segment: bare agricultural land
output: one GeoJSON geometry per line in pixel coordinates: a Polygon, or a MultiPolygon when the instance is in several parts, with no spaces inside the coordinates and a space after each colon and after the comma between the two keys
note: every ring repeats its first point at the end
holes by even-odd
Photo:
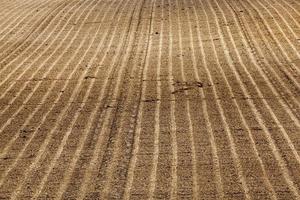
{"type": "Polygon", "coordinates": [[[296,0],[0,0],[0,199],[37,199],[41,200],[52,199],[200,199],[204,200],[225,199],[271,199],[294,200],[300,198],[300,1],[296,0]]]}

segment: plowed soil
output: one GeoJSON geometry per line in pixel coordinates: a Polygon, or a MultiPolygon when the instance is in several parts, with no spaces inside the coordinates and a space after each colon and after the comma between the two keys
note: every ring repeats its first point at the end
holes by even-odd
{"type": "Polygon", "coordinates": [[[138,199],[238,199],[280,199],[285,200],[300,199],[300,0],[0,0],[0,199],[138,199]]]}

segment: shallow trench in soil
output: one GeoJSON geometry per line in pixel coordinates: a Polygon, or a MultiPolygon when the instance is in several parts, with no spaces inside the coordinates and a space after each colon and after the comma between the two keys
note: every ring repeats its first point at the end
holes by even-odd
{"type": "Polygon", "coordinates": [[[201,199],[205,200],[220,199],[280,199],[285,200],[300,199],[300,0],[0,0],[0,199],[201,199]]]}

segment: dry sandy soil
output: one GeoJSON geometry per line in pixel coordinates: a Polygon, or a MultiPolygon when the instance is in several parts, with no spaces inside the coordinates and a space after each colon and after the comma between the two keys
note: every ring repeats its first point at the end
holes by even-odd
{"type": "Polygon", "coordinates": [[[287,200],[300,199],[300,0],[0,0],[0,199],[204,199],[282,199],[287,200]]]}

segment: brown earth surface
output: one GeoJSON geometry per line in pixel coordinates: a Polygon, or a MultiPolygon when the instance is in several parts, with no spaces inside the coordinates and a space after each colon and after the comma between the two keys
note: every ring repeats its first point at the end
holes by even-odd
{"type": "Polygon", "coordinates": [[[285,200],[300,199],[300,0],[0,0],[0,199],[204,199],[280,199],[285,200]]]}

